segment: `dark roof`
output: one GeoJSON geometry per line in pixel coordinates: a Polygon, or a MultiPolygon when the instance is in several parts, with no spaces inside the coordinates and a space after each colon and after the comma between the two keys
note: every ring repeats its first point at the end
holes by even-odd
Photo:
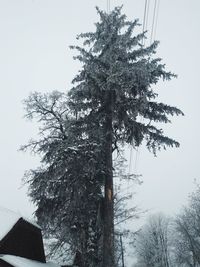
{"type": "Polygon", "coordinates": [[[0,254],[6,254],[18,256],[37,261],[45,263],[46,261],[45,257],[42,237],[41,230],[37,224],[31,222],[25,218],[23,218],[20,214],[4,209],[0,208],[0,254]]]}
{"type": "Polygon", "coordinates": [[[57,267],[59,266],[52,263],[46,263],[46,262],[42,237],[41,230],[39,226],[33,222],[25,218],[19,214],[3,208],[0,208],[0,267],[57,267]]]}
{"type": "Polygon", "coordinates": [[[20,214],[9,210],[10,209],[7,209],[0,207],[0,241],[7,235],[14,226],[21,218],[26,221],[30,224],[36,226],[34,227],[40,228],[37,224],[24,217],[20,214]]]}
{"type": "Polygon", "coordinates": [[[21,257],[10,255],[0,255],[0,266],[3,267],[59,267],[59,266],[53,263],[43,263],[36,261],[31,260],[21,257]]]}

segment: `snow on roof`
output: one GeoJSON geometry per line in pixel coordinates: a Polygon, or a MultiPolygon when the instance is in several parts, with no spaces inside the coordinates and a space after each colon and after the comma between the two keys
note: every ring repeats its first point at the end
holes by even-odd
{"type": "Polygon", "coordinates": [[[0,240],[2,240],[13,227],[21,217],[20,215],[9,210],[2,208],[0,208],[0,240]]]}
{"type": "Polygon", "coordinates": [[[22,218],[26,221],[32,224],[37,227],[39,227],[38,225],[25,218],[24,218],[18,213],[16,213],[5,208],[0,207],[0,240],[2,240],[14,226],[20,218],[22,218]]]}
{"type": "Polygon", "coordinates": [[[37,224],[37,223],[30,219],[23,216],[24,217],[21,217],[23,220],[31,224],[40,229],[42,228],[37,224]]]}
{"type": "Polygon", "coordinates": [[[9,255],[0,255],[0,259],[10,264],[15,267],[59,267],[59,266],[55,264],[50,262],[48,263],[42,263],[37,261],[31,260],[17,256],[9,255]]]}

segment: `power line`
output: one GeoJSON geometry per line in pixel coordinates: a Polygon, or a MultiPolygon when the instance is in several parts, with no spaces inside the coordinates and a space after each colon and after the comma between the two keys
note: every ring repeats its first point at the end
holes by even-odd
{"type": "Polygon", "coordinates": [[[157,39],[156,38],[156,34],[158,22],[159,9],[160,5],[160,0],[158,0],[157,9],[155,23],[155,27],[153,40],[157,39]]]}
{"type": "MultiPolygon", "coordinates": [[[[145,0],[144,14],[143,21],[143,33],[147,31],[148,27],[149,15],[150,8],[150,4],[151,0],[145,0]]],[[[145,46],[145,40],[146,42],[145,37],[146,36],[144,36],[142,41],[142,45],[145,46]]]]}
{"type": "Polygon", "coordinates": [[[110,0],[107,0],[107,13],[110,13],[110,0]]]}
{"type": "MultiPolygon", "coordinates": [[[[147,30],[149,14],[150,2],[150,0],[145,0],[144,10],[143,25],[143,33],[147,30]]],[[[139,159],[140,152],[140,148],[138,147],[137,146],[136,151],[134,163],[134,171],[133,169],[134,174],[137,174],[137,167],[139,159]]],[[[132,169],[131,171],[132,157],[132,147],[131,145],[130,151],[129,168],[129,172],[128,172],[130,176],[132,169]]],[[[145,46],[145,37],[143,37],[142,41],[142,45],[145,46]]],[[[129,182],[128,184],[127,191],[129,187],[129,182]]],[[[141,121],[141,118],[140,119],[141,121]]]]}
{"type": "Polygon", "coordinates": [[[131,144],[130,150],[130,154],[129,163],[129,169],[128,173],[130,176],[131,172],[131,168],[132,156],[132,152],[133,148],[131,144]]]}
{"type": "MultiPolygon", "coordinates": [[[[147,9],[146,20],[145,31],[147,31],[148,26],[149,14],[150,6],[150,2],[151,0],[148,1],[147,9]]],[[[145,44],[144,43],[144,45],[145,45],[145,44]]]]}
{"type": "Polygon", "coordinates": [[[156,12],[157,4],[157,0],[155,0],[154,5],[153,17],[152,24],[151,35],[150,40],[150,44],[152,44],[154,31],[155,29],[155,22],[156,12]]]}
{"type": "MultiPolygon", "coordinates": [[[[147,6],[147,4],[148,0],[145,0],[144,14],[143,21],[143,34],[145,30],[146,20],[147,6]]],[[[142,45],[144,45],[144,38],[143,36],[142,45]]]]}
{"type": "Polygon", "coordinates": [[[148,0],[145,0],[144,14],[143,21],[143,33],[145,30],[146,20],[147,6],[148,0]]]}
{"type": "MultiPolygon", "coordinates": [[[[130,176],[132,172],[131,166],[132,164],[132,160],[133,148],[131,144],[130,149],[130,153],[129,162],[128,175],[130,176]]],[[[129,194],[130,184],[130,180],[128,176],[128,185],[126,189],[126,194],[128,195],[129,194]]]]}

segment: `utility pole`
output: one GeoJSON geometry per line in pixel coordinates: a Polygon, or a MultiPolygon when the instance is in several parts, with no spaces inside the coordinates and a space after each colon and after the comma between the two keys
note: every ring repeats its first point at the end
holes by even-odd
{"type": "Polygon", "coordinates": [[[122,234],[120,234],[120,239],[121,251],[122,263],[122,267],[125,267],[124,260],[124,251],[122,238],[122,234]]]}

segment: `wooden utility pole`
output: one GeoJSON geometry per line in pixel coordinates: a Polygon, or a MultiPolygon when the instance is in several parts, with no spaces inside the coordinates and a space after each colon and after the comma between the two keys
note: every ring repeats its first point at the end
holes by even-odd
{"type": "Polygon", "coordinates": [[[122,234],[120,234],[120,241],[121,251],[122,263],[122,267],[125,267],[124,258],[124,251],[122,238],[122,234]]]}

